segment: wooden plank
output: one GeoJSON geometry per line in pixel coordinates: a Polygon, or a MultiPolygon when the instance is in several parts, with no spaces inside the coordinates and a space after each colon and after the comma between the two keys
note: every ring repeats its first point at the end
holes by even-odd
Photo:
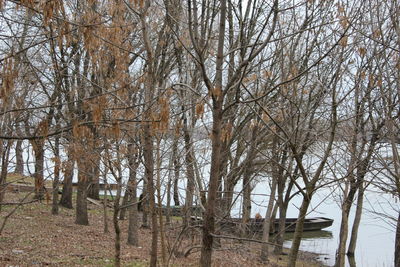
{"type": "Polygon", "coordinates": [[[102,203],[101,202],[96,200],[89,197],[87,197],[87,200],[92,203],[98,206],[102,206],[102,203]]]}

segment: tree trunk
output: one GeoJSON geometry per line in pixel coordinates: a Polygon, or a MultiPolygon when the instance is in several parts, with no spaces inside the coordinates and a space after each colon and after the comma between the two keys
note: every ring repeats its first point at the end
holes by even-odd
{"type": "MultiPolygon", "coordinates": [[[[1,149],[0,153],[1,157],[1,162],[0,181],[0,202],[3,202],[6,189],[6,182],[8,165],[9,161],[10,143],[12,141],[4,141],[3,144],[0,144],[1,149]],[[3,146],[5,142],[6,143],[5,148],[5,150],[3,146]]],[[[0,211],[1,209],[1,204],[0,206],[0,211]]]]}
{"type": "Polygon", "coordinates": [[[222,111],[222,99],[214,102],[213,108],[213,114],[212,139],[212,144],[211,167],[209,185],[207,203],[205,212],[204,216],[203,227],[202,246],[200,260],[200,267],[207,267],[211,266],[212,249],[214,240],[212,235],[215,229],[215,209],[219,178],[220,171],[221,153],[221,133],[222,111]]]}
{"type": "Polygon", "coordinates": [[[166,250],[165,239],[164,226],[162,210],[161,186],[161,156],[160,151],[161,135],[158,135],[157,138],[156,159],[156,190],[158,206],[159,229],[160,234],[161,248],[161,266],[165,266],[166,262],[166,250]]]}
{"type": "Polygon", "coordinates": [[[73,208],[72,201],[73,183],[72,185],[73,175],[74,165],[74,161],[72,158],[71,151],[68,151],[68,156],[67,163],[66,163],[64,176],[62,193],[61,197],[60,202],[59,204],[64,207],[71,209],[73,208]]]}
{"type": "Polygon", "coordinates": [[[230,217],[230,213],[233,199],[233,192],[235,185],[231,179],[225,183],[224,190],[223,198],[221,201],[221,208],[223,211],[227,211],[227,214],[223,217],[230,217]]]}
{"type": "Polygon", "coordinates": [[[149,211],[151,215],[152,229],[152,237],[150,257],[150,267],[156,267],[157,263],[157,251],[158,235],[157,214],[155,204],[154,193],[155,195],[153,175],[154,171],[153,146],[153,141],[152,134],[150,128],[150,126],[147,122],[144,127],[144,144],[143,151],[145,167],[145,175],[147,179],[147,197],[149,204],[149,211]]]}
{"type": "Polygon", "coordinates": [[[338,250],[336,256],[336,258],[335,267],[344,267],[345,263],[345,256],[346,244],[348,236],[348,219],[352,202],[348,200],[348,196],[344,202],[342,206],[342,217],[339,235],[339,243],[338,250]]]}
{"type": "Polygon", "coordinates": [[[339,235],[339,244],[336,256],[336,260],[335,265],[337,267],[344,267],[345,265],[345,261],[346,255],[345,255],[348,236],[348,220],[351,208],[353,201],[357,188],[354,179],[354,177],[351,181],[350,189],[347,195],[344,200],[342,207],[342,217],[340,230],[339,235]]]}
{"type": "Polygon", "coordinates": [[[274,254],[279,255],[281,255],[283,251],[284,236],[286,229],[286,223],[287,209],[287,205],[283,200],[279,200],[279,198],[278,197],[279,215],[279,223],[278,230],[276,234],[275,239],[274,254]]]}
{"type": "Polygon", "coordinates": [[[134,146],[132,143],[128,145],[129,154],[128,157],[129,170],[129,174],[128,189],[130,196],[130,205],[128,209],[129,211],[128,234],[128,238],[127,243],[130,245],[137,246],[139,245],[138,238],[138,215],[137,192],[137,182],[136,180],[137,170],[139,163],[137,152],[134,151],[134,146]]]}
{"type": "Polygon", "coordinates": [[[357,240],[359,226],[361,221],[363,205],[364,192],[363,183],[359,184],[357,203],[356,212],[353,224],[352,229],[349,246],[348,248],[347,255],[349,256],[353,256],[355,252],[357,240]]]}
{"type": "Polygon", "coordinates": [[[77,190],[76,211],[76,218],[75,223],[81,225],[89,225],[88,217],[87,202],[87,189],[88,183],[87,170],[84,166],[88,163],[86,162],[80,162],[80,159],[78,162],[78,183],[77,190]]]}
{"type": "Polygon", "coordinates": [[[149,201],[148,196],[149,194],[147,190],[148,190],[148,184],[147,179],[148,178],[144,177],[143,182],[143,189],[141,194],[139,198],[140,204],[140,209],[142,212],[142,223],[141,227],[144,228],[149,228],[148,216],[149,212],[149,201]]]}
{"type": "Polygon", "coordinates": [[[115,267],[120,267],[121,265],[121,256],[120,258],[121,251],[120,238],[121,240],[120,234],[120,230],[118,217],[120,205],[121,192],[122,182],[121,172],[120,169],[122,168],[118,167],[119,170],[115,178],[116,178],[117,182],[117,192],[114,201],[113,221],[115,236],[115,267]]]}
{"type": "Polygon", "coordinates": [[[166,208],[166,223],[169,224],[170,224],[170,218],[171,200],[171,196],[172,178],[172,169],[173,161],[172,157],[170,157],[168,167],[168,173],[167,190],[166,195],[167,199],[166,208]]]}
{"type": "Polygon", "coordinates": [[[398,217],[396,231],[395,245],[394,260],[394,266],[396,267],[400,267],[400,213],[399,211],[398,217]]]}
{"type": "Polygon", "coordinates": [[[278,193],[277,206],[279,209],[279,223],[277,232],[275,237],[275,241],[274,254],[278,255],[282,255],[283,251],[284,236],[286,229],[286,224],[287,210],[290,199],[289,196],[290,194],[291,186],[288,186],[288,191],[286,194],[286,198],[284,198],[284,193],[286,177],[286,176],[281,175],[278,179],[277,189],[278,193]]]}
{"type": "Polygon", "coordinates": [[[35,159],[35,171],[33,175],[35,179],[35,194],[34,198],[40,200],[44,199],[45,188],[44,187],[44,178],[43,174],[44,166],[44,140],[36,140],[32,141],[32,146],[34,151],[35,159]]]}
{"type": "Polygon", "coordinates": [[[175,137],[174,140],[172,150],[172,155],[174,168],[174,172],[173,191],[173,197],[175,207],[180,205],[179,196],[179,190],[178,185],[180,173],[180,162],[178,156],[178,137],[175,137]]]}
{"type": "Polygon", "coordinates": [[[125,193],[123,197],[122,203],[122,207],[120,208],[119,219],[120,220],[125,220],[125,215],[127,210],[128,209],[124,207],[130,202],[129,199],[131,197],[130,195],[130,191],[128,189],[128,184],[127,187],[125,191],[125,193]]]}
{"type": "Polygon", "coordinates": [[[245,236],[246,232],[247,224],[249,222],[251,214],[251,187],[250,183],[251,179],[251,175],[249,171],[247,170],[246,170],[243,177],[243,193],[242,214],[242,221],[241,232],[242,236],[245,236]]]}
{"type": "Polygon", "coordinates": [[[223,122],[223,104],[225,94],[222,87],[223,83],[223,65],[225,33],[225,28],[227,8],[227,0],[220,0],[220,10],[219,27],[217,51],[216,64],[215,83],[211,85],[207,77],[203,77],[207,83],[208,90],[210,91],[212,98],[212,124],[211,139],[212,143],[210,175],[208,192],[206,209],[204,215],[203,227],[202,244],[200,259],[200,267],[211,267],[212,259],[213,236],[215,228],[215,211],[217,203],[217,197],[219,182],[221,178],[221,126],[223,122]]]}
{"type": "Polygon", "coordinates": [[[23,142],[22,140],[18,140],[16,143],[15,154],[16,152],[16,165],[15,170],[14,172],[18,174],[23,175],[24,173],[24,166],[23,155],[23,151],[22,146],[23,142]]]}
{"type": "MultiPolygon", "coordinates": [[[[277,183],[276,179],[273,179],[271,187],[271,192],[267,209],[265,217],[263,226],[263,230],[262,241],[267,242],[269,242],[270,230],[270,226],[272,222],[273,218],[272,217],[272,213],[275,200],[275,195],[277,184],[277,183]]],[[[268,261],[269,253],[269,244],[265,243],[263,243],[261,247],[261,261],[267,262],[268,261]]]]}
{"type": "Polygon", "coordinates": [[[310,202],[311,197],[307,196],[303,197],[302,205],[301,206],[299,212],[298,219],[296,225],[294,234],[291,248],[289,253],[288,266],[289,267],[295,267],[298,253],[302,236],[303,234],[303,230],[305,218],[310,202]]]}
{"type": "Polygon", "coordinates": [[[90,186],[88,190],[88,197],[98,200],[100,199],[99,196],[100,187],[99,183],[100,171],[100,151],[95,157],[94,162],[91,163],[92,167],[90,170],[90,186]]]}
{"type": "Polygon", "coordinates": [[[193,198],[194,189],[195,181],[194,164],[194,160],[191,147],[191,140],[190,135],[188,129],[186,116],[184,119],[184,131],[185,153],[185,159],[187,175],[187,181],[186,192],[185,205],[183,217],[183,226],[186,227],[189,225],[189,221],[192,214],[193,198]]]}
{"type": "Polygon", "coordinates": [[[54,171],[54,178],[52,186],[53,190],[52,195],[52,213],[53,215],[57,215],[59,211],[58,202],[59,179],[60,177],[60,167],[61,161],[60,163],[59,143],[59,138],[58,136],[55,140],[55,145],[54,143],[55,149],[55,159],[54,164],[55,162],[54,171]]]}
{"type": "MultiPolygon", "coordinates": [[[[104,224],[103,232],[105,233],[109,233],[108,223],[107,208],[107,201],[108,203],[107,196],[107,186],[105,183],[104,192],[103,205],[103,226],[104,224]]],[[[105,176],[107,175],[107,171],[105,174],[105,176]]],[[[106,176],[104,179],[105,180],[106,180],[106,176]]]]}

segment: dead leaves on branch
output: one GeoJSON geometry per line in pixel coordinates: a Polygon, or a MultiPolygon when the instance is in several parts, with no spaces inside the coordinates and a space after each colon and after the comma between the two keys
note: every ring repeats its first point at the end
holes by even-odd
{"type": "Polygon", "coordinates": [[[201,102],[197,103],[195,109],[196,113],[196,117],[198,118],[202,118],[204,113],[204,101],[199,101],[201,102]]]}
{"type": "Polygon", "coordinates": [[[1,69],[1,78],[0,99],[3,99],[3,101],[7,101],[8,97],[12,92],[14,90],[15,80],[16,79],[18,74],[16,69],[15,62],[13,58],[9,58],[4,61],[4,62],[1,69]]]}
{"type": "Polygon", "coordinates": [[[149,121],[150,119],[151,127],[151,131],[154,133],[163,133],[167,132],[169,128],[170,110],[170,100],[168,95],[163,96],[165,97],[160,97],[158,100],[158,110],[151,112],[151,114],[150,118],[143,118],[143,123],[149,123],[148,119],[149,121]]]}
{"type": "Polygon", "coordinates": [[[222,128],[221,129],[221,134],[220,138],[222,142],[224,142],[228,143],[232,136],[232,132],[233,126],[231,122],[227,122],[229,123],[224,124],[222,128]]]}

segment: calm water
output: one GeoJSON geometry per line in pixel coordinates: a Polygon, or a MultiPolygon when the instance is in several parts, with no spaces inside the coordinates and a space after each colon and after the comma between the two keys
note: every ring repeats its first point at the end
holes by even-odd
{"type": "MultiPolygon", "coordinates": [[[[396,211],[398,204],[391,198],[385,195],[369,191],[366,194],[366,198],[364,202],[364,211],[359,231],[355,259],[357,267],[374,267],[393,266],[393,259],[395,230],[394,221],[388,217],[396,218],[396,211]]],[[[335,259],[335,254],[338,244],[338,235],[340,228],[341,214],[341,210],[330,191],[324,189],[324,192],[315,195],[307,217],[316,217],[320,216],[334,219],[333,225],[320,232],[307,233],[301,244],[301,250],[313,252],[317,253],[321,255],[320,260],[325,264],[333,266],[335,259]]],[[[254,216],[256,213],[265,214],[267,200],[267,196],[261,196],[262,192],[266,191],[262,184],[255,187],[254,193],[261,195],[254,195],[253,199],[258,206],[254,205],[252,211],[254,216]]],[[[290,206],[288,212],[288,217],[297,217],[301,199],[297,197],[290,206]]],[[[352,223],[354,218],[355,205],[349,221],[352,223]]],[[[291,240],[286,240],[285,247],[291,247],[291,240]]],[[[348,262],[346,266],[351,266],[348,262]]]]}

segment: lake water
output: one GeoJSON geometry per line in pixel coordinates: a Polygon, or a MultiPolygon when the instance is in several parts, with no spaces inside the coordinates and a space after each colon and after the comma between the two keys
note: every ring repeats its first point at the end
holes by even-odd
{"type": "MultiPolygon", "coordinates": [[[[371,191],[367,191],[364,203],[364,210],[359,230],[357,246],[355,254],[356,267],[388,267],[393,266],[394,250],[395,222],[387,217],[397,218],[396,208],[398,210],[398,205],[392,198],[382,194],[371,191]]],[[[307,217],[327,217],[335,220],[333,225],[320,233],[316,232],[310,233],[302,240],[300,249],[306,251],[317,253],[321,255],[320,260],[325,264],[333,266],[335,261],[335,253],[338,246],[341,217],[341,210],[338,204],[329,190],[324,190],[313,197],[312,203],[307,217]],[[329,231],[331,235],[327,234],[329,231]]],[[[268,186],[261,184],[256,186],[254,191],[252,212],[253,216],[257,213],[265,214],[268,197],[260,195],[268,191],[268,186]]],[[[298,208],[301,203],[301,199],[297,197],[289,207],[287,217],[298,217],[298,208]]],[[[355,206],[353,206],[351,215],[349,221],[352,224],[354,218],[355,206]]],[[[284,244],[287,248],[291,246],[291,241],[287,240],[284,244]]],[[[348,261],[345,266],[350,266],[348,261]]]]}

